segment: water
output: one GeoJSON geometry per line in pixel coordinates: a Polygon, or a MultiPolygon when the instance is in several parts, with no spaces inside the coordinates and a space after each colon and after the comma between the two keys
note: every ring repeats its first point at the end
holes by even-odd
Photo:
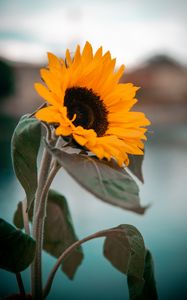
{"type": "MultiPolygon", "coordinates": [[[[152,203],[151,207],[143,217],[109,205],[97,199],[81,188],[62,170],[54,181],[53,187],[65,195],[68,200],[77,234],[81,238],[96,231],[112,227],[123,223],[135,225],[143,235],[146,245],[152,252],[155,264],[155,270],[159,299],[164,300],[179,300],[187,299],[187,288],[186,284],[187,268],[186,254],[187,250],[187,228],[186,223],[187,201],[186,193],[187,153],[187,126],[180,126],[180,128],[157,128],[146,149],[146,157],[144,163],[144,170],[145,184],[140,186],[140,193],[143,204],[152,203]]],[[[72,282],[59,270],[53,285],[49,300],[62,298],[66,300],[79,299],[84,300],[101,299],[114,300],[128,299],[127,285],[125,276],[114,269],[102,255],[103,239],[88,242],[83,246],[85,257],[72,282]]],[[[0,192],[1,196],[0,207],[0,216],[11,222],[13,213],[18,201],[22,200],[24,196],[23,191],[14,177],[8,172],[4,178],[4,185],[1,179],[0,192]]],[[[0,295],[4,296],[8,293],[17,292],[17,283],[13,274],[0,270],[0,295]]],[[[44,280],[56,260],[45,253],[43,258],[44,266],[44,280]]],[[[23,273],[25,285],[29,290],[29,270],[23,273]]]]}

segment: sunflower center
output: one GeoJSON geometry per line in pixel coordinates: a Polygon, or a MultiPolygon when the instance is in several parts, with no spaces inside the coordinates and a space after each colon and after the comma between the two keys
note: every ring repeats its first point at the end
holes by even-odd
{"type": "Polygon", "coordinates": [[[69,120],[73,118],[74,114],[76,114],[76,119],[72,122],[76,126],[81,126],[85,129],[93,129],[97,134],[97,136],[103,136],[106,131],[108,127],[107,114],[108,114],[105,106],[103,102],[98,95],[97,95],[90,89],[85,88],[81,87],[73,87],[67,89],[65,95],[64,104],[67,108],[68,116],[69,120]]]}

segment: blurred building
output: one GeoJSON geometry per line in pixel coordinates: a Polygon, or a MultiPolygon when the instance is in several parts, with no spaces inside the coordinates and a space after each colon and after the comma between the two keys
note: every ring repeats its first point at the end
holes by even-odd
{"type": "Polygon", "coordinates": [[[14,92],[9,95],[6,95],[5,100],[0,103],[1,107],[0,108],[2,113],[9,115],[13,117],[19,117],[24,114],[29,113],[36,109],[42,101],[34,89],[34,83],[40,80],[39,70],[41,66],[31,64],[11,62],[8,62],[10,67],[11,67],[13,72],[15,81],[14,86],[14,92]]]}
{"type": "Polygon", "coordinates": [[[0,147],[1,151],[0,160],[0,177],[3,173],[2,170],[12,169],[11,168],[10,141],[15,127],[21,115],[31,112],[37,108],[42,101],[34,90],[33,86],[35,82],[39,79],[39,67],[27,64],[16,63],[10,62],[0,59],[0,147]]]}
{"type": "Polygon", "coordinates": [[[142,87],[138,92],[138,97],[139,101],[136,107],[136,111],[141,107],[150,117],[153,123],[183,122],[187,122],[187,68],[181,65],[170,57],[163,55],[159,55],[151,58],[147,62],[136,68],[130,71],[125,72],[122,78],[121,77],[121,82],[133,82],[137,86],[142,87]]]}

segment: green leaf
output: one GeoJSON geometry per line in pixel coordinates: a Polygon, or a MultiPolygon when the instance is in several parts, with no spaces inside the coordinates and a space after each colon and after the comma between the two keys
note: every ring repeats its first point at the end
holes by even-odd
{"type": "Polygon", "coordinates": [[[133,174],[143,183],[144,183],[144,180],[142,170],[142,166],[144,158],[144,155],[129,155],[129,160],[130,162],[128,167],[133,174]]]}
{"type": "Polygon", "coordinates": [[[111,263],[116,269],[125,274],[127,274],[129,265],[130,255],[131,251],[130,250],[130,246],[127,238],[125,234],[123,233],[116,233],[112,235],[107,237],[106,238],[104,244],[103,253],[104,255],[111,263]]]}
{"type": "Polygon", "coordinates": [[[130,175],[124,169],[119,167],[114,161],[112,163],[108,163],[89,156],[78,154],[70,154],[59,149],[51,147],[50,145],[46,143],[48,150],[66,170],[77,182],[90,192],[100,199],[106,202],[124,209],[133,211],[142,215],[145,211],[146,207],[140,206],[139,191],[138,187],[136,183],[130,175]]]}
{"type": "MultiPolygon", "coordinates": [[[[17,204],[17,208],[14,214],[13,219],[13,223],[17,228],[22,229],[24,228],[23,218],[22,209],[22,202],[20,202],[17,204]]],[[[29,217],[30,215],[30,209],[29,211],[29,217]]]]}
{"type": "Polygon", "coordinates": [[[111,264],[121,272],[128,275],[131,275],[137,278],[141,281],[143,277],[144,265],[145,249],[143,237],[140,233],[134,226],[130,225],[120,225],[116,228],[122,229],[122,232],[117,232],[106,237],[103,250],[104,251],[104,255],[111,263],[111,264]]]}
{"type": "Polygon", "coordinates": [[[156,284],[154,274],[154,268],[152,256],[149,250],[146,251],[144,270],[144,274],[143,275],[144,281],[138,279],[138,278],[131,275],[128,276],[128,283],[130,300],[157,300],[158,298],[156,287],[156,284]]]}
{"type": "MultiPolygon", "coordinates": [[[[74,230],[67,202],[65,197],[53,190],[50,190],[48,198],[47,211],[47,216],[45,224],[44,243],[44,249],[52,255],[58,258],[64,251],[68,247],[78,240],[74,230]]],[[[64,261],[62,264],[62,269],[65,274],[71,279],[73,278],[76,271],[78,267],[81,263],[83,258],[82,248],[80,247],[72,252],[64,261]]]]}
{"type": "Polygon", "coordinates": [[[20,119],[20,120],[15,130],[12,138],[11,147],[13,165],[15,173],[17,177],[25,191],[27,199],[28,207],[31,204],[34,198],[37,187],[37,159],[38,151],[40,146],[41,134],[41,123],[34,118],[29,118],[27,114],[20,119]]]}
{"type": "MultiPolygon", "coordinates": [[[[70,213],[67,202],[65,197],[53,190],[49,191],[47,206],[47,216],[45,221],[44,234],[44,243],[43,248],[50,254],[58,258],[66,248],[78,240],[74,230],[70,213]]],[[[83,258],[82,248],[80,246],[70,254],[64,261],[62,265],[62,269],[65,274],[71,279],[73,278],[76,271],[78,267],[81,263],[83,258]]],[[[16,211],[14,215],[14,224],[19,228],[23,228],[22,204],[23,203],[19,202],[16,211]]],[[[32,214],[33,210],[31,206],[29,213],[29,220],[32,221],[32,214]]]]}
{"type": "Polygon", "coordinates": [[[35,242],[32,238],[25,234],[21,231],[16,229],[11,225],[2,219],[0,219],[0,246],[1,244],[0,251],[0,268],[4,269],[8,271],[16,273],[22,271],[28,267],[32,261],[34,257],[35,253],[35,242]]]}

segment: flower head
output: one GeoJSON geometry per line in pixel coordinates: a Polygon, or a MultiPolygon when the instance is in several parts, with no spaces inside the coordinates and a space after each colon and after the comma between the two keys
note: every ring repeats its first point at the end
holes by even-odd
{"type": "Polygon", "coordinates": [[[112,59],[109,51],[103,54],[101,46],[94,55],[92,47],[87,41],[81,54],[79,44],[77,47],[73,58],[67,48],[65,60],[58,58],[51,53],[48,53],[49,65],[47,69],[41,69],[41,76],[44,81],[46,86],[36,82],[35,87],[40,96],[47,100],[48,106],[39,110],[35,115],[39,120],[56,125],[55,134],[63,136],[71,136],[79,145],[83,146],[93,153],[100,159],[106,158],[107,159],[115,158],[120,166],[124,163],[128,166],[128,154],[143,154],[144,143],[141,141],[146,139],[145,133],[147,129],[144,127],[150,124],[150,123],[143,113],[129,111],[137,101],[135,95],[138,88],[129,83],[123,84],[118,82],[124,71],[123,65],[116,71],[114,70],[116,61],[112,59]]]}

